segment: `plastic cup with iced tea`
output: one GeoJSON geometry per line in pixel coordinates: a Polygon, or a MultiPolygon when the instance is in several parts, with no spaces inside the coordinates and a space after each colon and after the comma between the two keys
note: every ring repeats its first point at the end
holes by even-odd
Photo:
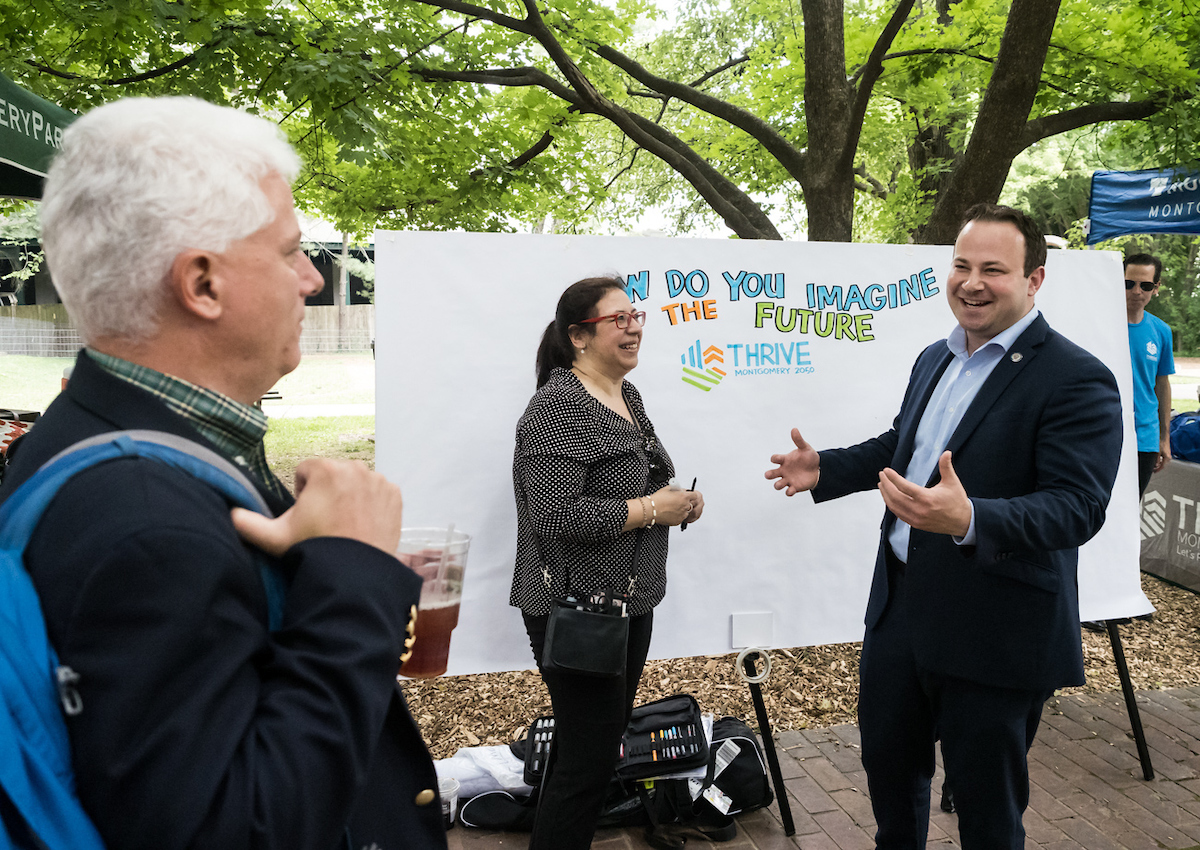
{"type": "Polygon", "coordinates": [[[410,657],[400,668],[400,675],[412,678],[431,678],[444,674],[447,668],[451,634],[458,621],[462,593],[463,577],[470,538],[469,534],[449,528],[403,528],[396,556],[423,579],[415,630],[415,640],[410,657]]]}

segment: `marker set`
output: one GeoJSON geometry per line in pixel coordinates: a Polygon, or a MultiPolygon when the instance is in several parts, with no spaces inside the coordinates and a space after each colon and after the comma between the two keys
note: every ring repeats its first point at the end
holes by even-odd
{"type": "Polygon", "coordinates": [[[533,786],[539,786],[548,758],[554,733],[554,717],[547,716],[536,719],[528,731],[523,777],[526,784],[533,786]]]}
{"type": "MultiPolygon", "coordinates": [[[[630,723],[623,737],[616,775],[622,779],[644,779],[687,771],[708,764],[709,744],[706,736],[699,706],[693,696],[684,694],[665,698],[634,708],[630,723]]],[[[555,728],[554,718],[547,716],[536,719],[528,730],[523,781],[532,786],[540,785],[552,744],[555,728]]]]}
{"type": "Polygon", "coordinates": [[[669,697],[636,707],[623,739],[621,758],[617,770],[618,777],[625,779],[638,779],[678,773],[705,765],[708,761],[709,749],[698,704],[692,696],[684,694],[669,697]]]}
{"type": "Polygon", "coordinates": [[[630,758],[626,760],[626,746],[623,741],[621,754],[623,764],[645,759],[648,755],[651,763],[666,762],[691,757],[707,749],[703,736],[696,724],[690,723],[683,726],[672,726],[668,728],[652,730],[647,735],[637,736],[631,741],[628,752],[630,758]]]}

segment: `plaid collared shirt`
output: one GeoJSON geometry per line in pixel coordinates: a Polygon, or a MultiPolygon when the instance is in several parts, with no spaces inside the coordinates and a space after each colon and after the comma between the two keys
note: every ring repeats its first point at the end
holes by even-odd
{"type": "Polygon", "coordinates": [[[263,439],[268,427],[266,415],[258,408],[238,402],[222,394],[137,364],[88,348],[87,355],[105,371],[150,393],[160,400],[172,411],[181,416],[239,466],[247,470],[278,497],[289,496],[286,488],[271,471],[266,460],[263,439]]]}

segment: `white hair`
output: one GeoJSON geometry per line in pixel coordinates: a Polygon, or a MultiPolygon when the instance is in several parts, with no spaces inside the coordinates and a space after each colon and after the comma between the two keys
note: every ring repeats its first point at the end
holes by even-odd
{"type": "Polygon", "coordinates": [[[274,171],[291,184],[299,170],[299,159],[274,123],[243,112],[187,97],[125,98],[88,112],[67,128],[46,180],[41,211],[42,242],[55,286],[86,345],[101,336],[141,342],[155,333],[166,294],[165,281],[175,257],[187,248],[223,252],[231,242],[249,235],[271,222],[274,214],[259,182],[274,171]]]}

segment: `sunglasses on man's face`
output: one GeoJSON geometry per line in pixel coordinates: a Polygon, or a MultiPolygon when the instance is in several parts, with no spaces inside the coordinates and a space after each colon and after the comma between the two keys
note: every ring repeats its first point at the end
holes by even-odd
{"type": "Polygon", "coordinates": [[[1137,281],[1126,279],[1125,282],[1125,286],[1127,290],[1132,290],[1135,286],[1139,286],[1143,292],[1151,292],[1158,285],[1154,282],[1150,281],[1137,281]]]}

